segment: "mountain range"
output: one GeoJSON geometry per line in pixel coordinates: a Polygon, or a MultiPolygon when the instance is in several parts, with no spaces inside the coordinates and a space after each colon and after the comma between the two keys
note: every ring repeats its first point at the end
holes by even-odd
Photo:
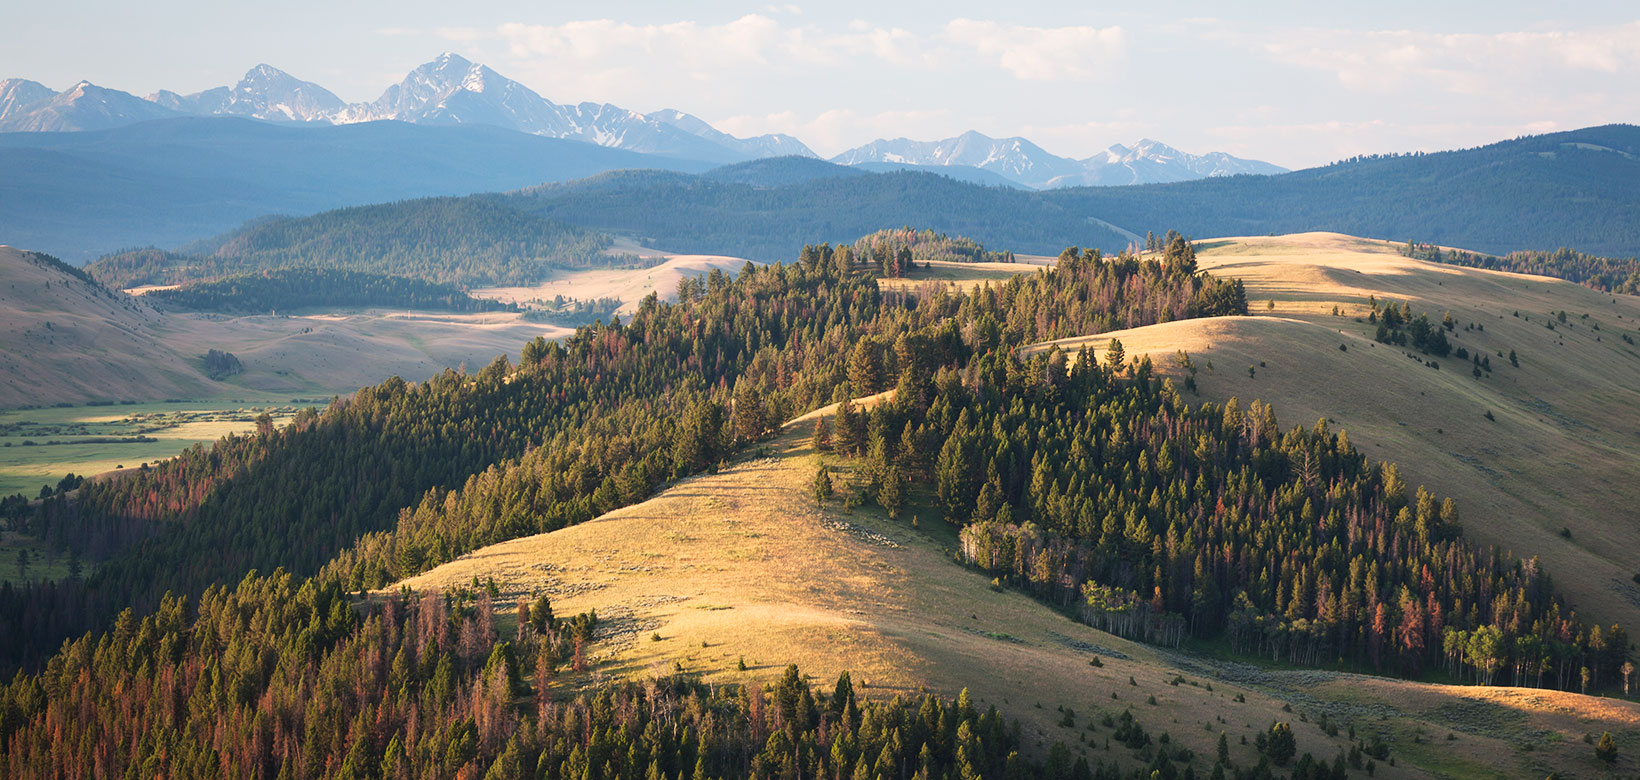
{"type": "MultiPolygon", "coordinates": [[[[488,125],[537,136],[577,141],[622,150],[718,164],[781,156],[818,157],[803,141],[784,133],[742,138],[722,132],[700,118],[674,108],[642,113],[606,103],[558,104],[483,65],[448,52],[414,69],[372,102],[350,104],[322,86],[261,63],[236,84],[185,94],[163,89],[144,98],[82,81],[61,94],[24,78],[0,81],[0,132],[30,132],[106,130],[152,120],[193,116],[230,116],[274,122],[333,125],[391,120],[426,125],[488,125]]],[[[1147,139],[1131,147],[1119,145],[1083,161],[1057,156],[1022,138],[993,139],[973,131],[940,141],[878,140],[835,156],[831,161],[875,171],[930,168],[959,179],[979,183],[1035,188],[1169,182],[1242,173],[1276,174],[1286,169],[1221,153],[1195,156],[1147,139]]]]}
{"type": "Polygon", "coordinates": [[[924,167],[963,167],[987,171],[1032,188],[1045,189],[1080,186],[1099,186],[1173,182],[1241,174],[1272,175],[1288,172],[1285,168],[1259,161],[1243,159],[1219,152],[1199,156],[1180,151],[1158,141],[1143,139],[1132,147],[1116,144],[1102,153],[1080,160],[1057,156],[1022,137],[995,139],[972,130],[956,137],[926,142],[903,138],[875,141],[839,154],[831,160],[843,165],[896,164],[924,167]]]}

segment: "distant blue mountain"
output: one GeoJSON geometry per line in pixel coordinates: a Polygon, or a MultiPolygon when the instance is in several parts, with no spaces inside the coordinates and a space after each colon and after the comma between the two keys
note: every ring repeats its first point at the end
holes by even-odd
{"type": "Polygon", "coordinates": [[[901,171],[925,172],[948,177],[959,181],[987,186],[1001,186],[1016,189],[1033,189],[1028,186],[1004,175],[976,167],[961,165],[930,165],[890,162],[864,162],[849,166],[862,170],[878,173],[901,171]]]}
{"type": "Polygon", "coordinates": [[[248,220],[273,213],[301,215],[339,207],[428,196],[500,191],[581,178],[616,169],[655,168],[699,173],[711,163],[658,156],[484,126],[435,126],[386,121],[334,126],[291,126],[230,117],[182,117],[96,131],[5,133],[0,141],[0,242],[51,253],[80,264],[112,250],[137,245],[171,246],[233,228],[248,220]]]}
{"type": "Polygon", "coordinates": [[[866,171],[855,167],[845,166],[805,156],[784,156],[752,160],[720,167],[702,174],[702,178],[711,181],[725,183],[737,183],[767,188],[799,184],[820,179],[866,175],[866,171]]]}

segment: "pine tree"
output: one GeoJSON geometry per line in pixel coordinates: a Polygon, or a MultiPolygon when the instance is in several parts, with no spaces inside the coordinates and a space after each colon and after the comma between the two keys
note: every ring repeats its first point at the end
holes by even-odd
{"type": "Polygon", "coordinates": [[[1109,343],[1106,354],[1106,360],[1107,364],[1113,373],[1118,373],[1122,372],[1125,366],[1125,351],[1123,346],[1118,339],[1113,338],[1109,343]]]}
{"type": "Polygon", "coordinates": [[[1603,733],[1595,747],[1594,752],[1597,759],[1608,764],[1614,763],[1618,756],[1618,751],[1613,738],[1609,731],[1603,733]]]}
{"type": "Polygon", "coordinates": [[[882,388],[882,370],[878,351],[871,339],[861,339],[856,344],[850,355],[847,371],[850,385],[854,394],[861,396],[873,394],[882,388]]]}
{"type": "Polygon", "coordinates": [[[904,491],[903,478],[897,466],[890,466],[884,478],[882,486],[878,492],[878,503],[886,509],[891,519],[897,519],[904,502],[904,491]]]}
{"type": "Polygon", "coordinates": [[[822,464],[817,471],[812,487],[813,493],[818,506],[822,506],[833,494],[833,484],[829,469],[822,464]]]}
{"type": "Polygon", "coordinates": [[[1274,764],[1278,766],[1284,766],[1296,755],[1296,741],[1289,724],[1281,721],[1271,726],[1264,750],[1274,764]]]}
{"type": "Polygon", "coordinates": [[[830,418],[822,416],[816,419],[811,439],[811,443],[817,451],[825,451],[830,449],[832,444],[831,437],[831,425],[830,418]]]}

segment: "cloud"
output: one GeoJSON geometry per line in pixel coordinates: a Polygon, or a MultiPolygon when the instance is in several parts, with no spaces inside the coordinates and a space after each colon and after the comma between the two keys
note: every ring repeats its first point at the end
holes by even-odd
{"type": "Polygon", "coordinates": [[[1246,40],[1275,62],[1332,73],[1344,88],[1365,93],[1388,94],[1427,85],[1448,93],[1502,97],[1518,93],[1523,83],[1541,83],[1547,80],[1620,74],[1640,76],[1640,21],[1618,26],[1551,31],[1509,32],[1496,34],[1446,33],[1411,30],[1364,31],[1311,29],[1285,31],[1279,38],[1262,37],[1246,40]]]}
{"type": "Polygon", "coordinates": [[[576,61],[591,61],[633,56],[671,59],[674,63],[765,64],[778,49],[785,35],[777,21],[759,14],[748,14],[725,24],[705,25],[690,21],[661,24],[638,25],[606,19],[573,21],[558,25],[534,25],[513,22],[500,25],[495,32],[517,58],[543,57],[576,61]]]}
{"type": "Polygon", "coordinates": [[[991,59],[1016,78],[1024,80],[1083,80],[1103,76],[1120,67],[1127,49],[1127,32],[1120,26],[1105,27],[1075,26],[1046,28],[1003,24],[998,22],[955,19],[945,26],[944,37],[956,45],[972,49],[975,53],[991,59]]]}

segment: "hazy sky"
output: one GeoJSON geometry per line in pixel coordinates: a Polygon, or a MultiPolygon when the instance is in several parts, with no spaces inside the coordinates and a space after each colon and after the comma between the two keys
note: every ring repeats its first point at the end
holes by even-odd
{"type": "Polygon", "coordinates": [[[249,3],[215,0],[154,0],[144,3],[55,0],[8,4],[0,30],[0,76],[28,77],[60,90],[81,79],[143,95],[163,87],[185,93],[232,82],[261,61],[324,85],[349,101],[371,100],[410,69],[448,49],[490,66],[556,102],[600,101],[642,111],[682,108],[740,136],[776,130],[795,134],[825,156],[878,137],[940,138],[972,128],[994,136],[1024,135],[1056,153],[1081,158],[1113,144],[1150,136],[1195,153],[1217,149],[1298,168],[1360,153],[1461,148],[1522,134],[1640,119],[1640,3],[1580,1],[1572,11],[1553,3],[1383,1],[1346,8],[1315,2],[844,2],[780,4],[713,2],[490,3],[412,0],[249,3]]]}

